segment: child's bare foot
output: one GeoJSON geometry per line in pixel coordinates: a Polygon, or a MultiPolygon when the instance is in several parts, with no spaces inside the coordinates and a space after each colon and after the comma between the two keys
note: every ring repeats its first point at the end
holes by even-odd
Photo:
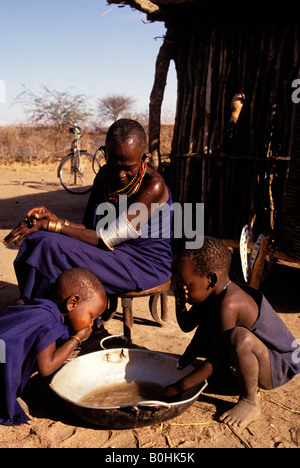
{"type": "Polygon", "coordinates": [[[260,404],[257,395],[254,399],[245,398],[241,398],[237,404],[231,409],[226,412],[219,418],[221,422],[223,422],[229,425],[242,427],[246,427],[250,422],[258,416],[261,412],[260,404]]]}

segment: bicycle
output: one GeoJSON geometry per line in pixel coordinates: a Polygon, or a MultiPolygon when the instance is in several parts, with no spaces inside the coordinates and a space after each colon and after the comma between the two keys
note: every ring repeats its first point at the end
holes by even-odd
{"type": "Polygon", "coordinates": [[[70,153],[62,159],[58,168],[58,176],[64,189],[73,194],[85,194],[91,190],[96,173],[100,170],[100,162],[94,157],[96,156],[89,153],[85,150],[81,150],[81,144],[82,132],[80,127],[75,123],[69,130],[74,136],[71,146],[70,153]],[[95,168],[95,163],[96,165],[96,171],[95,168]]]}

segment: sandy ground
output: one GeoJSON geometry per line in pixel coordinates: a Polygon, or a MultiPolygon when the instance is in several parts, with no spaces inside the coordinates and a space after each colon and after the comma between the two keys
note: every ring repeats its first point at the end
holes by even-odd
{"type": "MultiPolygon", "coordinates": [[[[163,424],[130,430],[109,430],[89,425],[69,413],[54,397],[48,387],[48,380],[34,375],[24,393],[23,398],[31,418],[30,424],[9,428],[0,426],[0,447],[9,448],[172,448],[182,449],[197,448],[300,448],[300,417],[299,390],[300,376],[282,388],[269,392],[260,392],[262,415],[245,429],[232,428],[217,422],[217,416],[238,400],[236,395],[216,393],[208,386],[197,402],[182,415],[163,424]]],[[[65,216],[74,221],[81,221],[88,195],[74,196],[62,190],[56,177],[56,168],[53,164],[42,167],[0,167],[1,175],[0,188],[0,236],[1,240],[32,206],[45,205],[58,215],[65,216]]],[[[144,299],[134,299],[134,317],[133,340],[135,345],[162,352],[181,354],[185,349],[193,334],[184,334],[177,326],[175,316],[174,299],[170,290],[169,297],[169,321],[166,327],[160,327],[152,321],[148,308],[148,301],[144,299]]],[[[299,291],[294,292],[293,285],[299,284],[300,270],[282,265],[273,265],[262,288],[296,338],[300,338],[300,320],[299,291]]],[[[0,243],[0,310],[18,300],[18,289],[13,267],[13,262],[19,248],[8,248],[0,243]]],[[[117,315],[105,325],[109,333],[122,333],[121,307],[119,303],[117,315]]],[[[98,338],[94,338],[95,350],[98,349],[98,338]]]]}

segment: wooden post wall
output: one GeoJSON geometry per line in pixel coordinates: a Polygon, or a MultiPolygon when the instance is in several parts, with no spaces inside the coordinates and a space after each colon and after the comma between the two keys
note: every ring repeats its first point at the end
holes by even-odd
{"type": "Polygon", "coordinates": [[[299,64],[300,37],[298,21],[279,14],[271,16],[254,12],[252,18],[246,18],[237,11],[230,14],[215,10],[213,1],[205,12],[203,5],[190,6],[186,19],[173,16],[169,18],[168,38],[174,43],[174,58],[178,79],[177,109],[171,158],[171,187],[175,201],[205,203],[206,234],[237,239],[244,224],[253,221],[256,234],[263,232],[279,235],[279,225],[282,221],[282,208],[285,181],[290,157],[289,151],[294,133],[293,121],[292,82],[298,76],[299,64]],[[245,93],[246,100],[229,144],[226,137],[231,108],[231,101],[236,93],[245,93]]]}

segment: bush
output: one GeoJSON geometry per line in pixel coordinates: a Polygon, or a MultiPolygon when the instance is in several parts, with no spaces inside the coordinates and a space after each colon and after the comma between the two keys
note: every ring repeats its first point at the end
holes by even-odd
{"type": "MultiPolygon", "coordinates": [[[[10,126],[8,127],[0,127],[0,162],[3,164],[8,164],[16,162],[31,163],[46,163],[50,161],[58,161],[70,151],[72,137],[67,128],[63,133],[59,134],[53,127],[35,126],[10,126]]],[[[99,146],[104,144],[105,138],[105,132],[83,130],[82,148],[93,154],[99,146]]]]}

